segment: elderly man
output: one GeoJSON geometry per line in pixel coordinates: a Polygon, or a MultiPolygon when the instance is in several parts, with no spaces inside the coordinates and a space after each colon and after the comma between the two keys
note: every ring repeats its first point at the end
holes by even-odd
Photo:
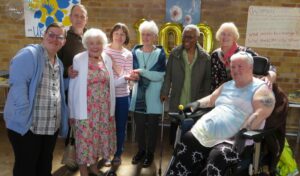
{"type": "MultiPolygon", "coordinates": [[[[163,85],[161,89],[161,101],[165,101],[168,97],[170,92],[170,99],[169,110],[173,112],[177,111],[177,107],[179,104],[186,105],[190,102],[204,97],[209,95],[210,91],[211,77],[211,72],[210,57],[199,44],[198,41],[200,34],[199,28],[195,25],[187,25],[183,31],[182,42],[183,44],[177,47],[172,51],[170,55],[167,63],[167,67],[163,85]]],[[[171,139],[174,139],[175,135],[175,131],[171,132],[171,139]]],[[[176,129],[176,125],[172,124],[172,129],[176,129]]]]}
{"type": "MultiPolygon", "coordinates": [[[[88,18],[87,10],[84,6],[80,4],[77,4],[72,7],[70,15],[70,20],[72,24],[70,28],[67,32],[67,34],[66,43],[58,53],[59,58],[61,59],[64,65],[65,70],[64,74],[64,78],[68,79],[69,75],[71,77],[76,77],[78,73],[76,70],[70,69],[69,69],[72,65],[74,56],[79,53],[85,50],[82,43],[82,37],[84,33],[86,30],[86,26],[88,18]]],[[[66,84],[68,84],[67,81],[66,84]]]]}
{"type": "Polygon", "coordinates": [[[63,79],[63,66],[56,54],[59,49],[65,44],[65,39],[66,33],[63,26],[57,23],[53,23],[47,27],[41,44],[30,45],[19,51],[11,61],[9,78],[10,88],[4,110],[4,117],[8,133],[8,137],[12,145],[15,157],[15,161],[13,171],[13,176],[51,176],[52,163],[53,153],[59,131],[61,135],[65,137],[68,129],[67,116],[67,107],[65,103],[65,97],[63,79]]]}
{"type": "Polygon", "coordinates": [[[214,107],[211,111],[198,120],[191,130],[184,135],[182,139],[182,143],[179,143],[177,147],[177,153],[174,161],[170,167],[167,175],[179,175],[184,172],[188,175],[214,175],[210,172],[217,171],[222,175],[224,175],[224,171],[222,168],[229,162],[233,162],[234,159],[230,160],[226,160],[226,157],[221,157],[217,164],[210,162],[218,151],[227,148],[229,149],[223,151],[229,156],[238,156],[227,141],[236,135],[240,129],[244,128],[251,129],[258,129],[264,121],[271,113],[275,104],[275,99],[273,93],[263,81],[253,77],[252,71],[253,69],[253,57],[244,52],[239,52],[231,57],[230,69],[233,80],[225,83],[217,89],[210,95],[187,105],[187,108],[193,111],[198,108],[214,107]],[[191,162],[191,157],[194,160],[191,162]]]}

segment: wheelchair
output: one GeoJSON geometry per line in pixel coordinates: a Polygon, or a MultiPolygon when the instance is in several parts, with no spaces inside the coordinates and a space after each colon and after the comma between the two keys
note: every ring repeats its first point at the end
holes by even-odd
{"type": "MultiPolygon", "coordinates": [[[[239,151],[241,160],[227,167],[225,176],[267,175],[274,176],[276,175],[276,167],[284,146],[286,121],[288,110],[288,99],[286,95],[275,82],[273,85],[273,90],[276,101],[274,109],[270,116],[266,120],[263,129],[253,131],[241,130],[235,137],[234,144],[243,144],[242,148],[246,148],[246,150],[239,151]],[[244,146],[246,140],[253,140],[253,146],[244,146]]],[[[170,117],[175,119],[179,124],[176,136],[175,145],[179,142],[182,135],[189,130],[198,119],[211,109],[199,109],[201,110],[193,114],[184,113],[183,111],[172,113],[173,112],[168,113],[170,117]]],[[[256,75],[266,75],[270,66],[268,58],[260,56],[254,56],[254,68],[253,73],[256,75]]],[[[168,167],[170,166],[174,157],[173,155],[168,167]]]]}

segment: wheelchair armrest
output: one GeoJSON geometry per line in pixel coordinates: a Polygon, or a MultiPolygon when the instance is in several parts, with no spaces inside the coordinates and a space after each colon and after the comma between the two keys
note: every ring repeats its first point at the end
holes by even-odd
{"type": "Polygon", "coordinates": [[[168,113],[169,117],[170,117],[179,122],[181,122],[184,118],[185,120],[185,117],[183,113],[175,112],[170,112],[168,113]]]}
{"type": "Polygon", "coordinates": [[[204,109],[197,109],[197,111],[192,112],[194,113],[188,112],[169,112],[168,115],[175,120],[181,124],[184,119],[188,119],[190,118],[195,120],[193,121],[196,121],[205,114],[211,110],[211,108],[206,108],[204,109]]]}
{"type": "Polygon", "coordinates": [[[256,142],[258,142],[262,141],[262,140],[264,137],[264,135],[262,131],[259,131],[250,130],[246,131],[242,134],[243,138],[248,139],[250,139],[256,142]]]}
{"type": "Polygon", "coordinates": [[[265,137],[275,131],[272,129],[268,129],[270,130],[248,130],[244,132],[243,132],[242,136],[244,137],[242,138],[249,139],[250,139],[254,141],[255,142],[261,142],[265,137]]]}

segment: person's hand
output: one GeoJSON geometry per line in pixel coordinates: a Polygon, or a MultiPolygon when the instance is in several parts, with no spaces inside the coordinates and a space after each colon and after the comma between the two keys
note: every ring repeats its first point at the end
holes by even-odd
{"type": "Polygon", "coordinates": [[[72,64],[68,69],[68,75],[70,78],[74,78],[78,76],[78,71],[73,69],[73,68],[72,64]]]}
{"type": "Polygon", "coordinates": [[[183,112],[192,112],[192,113],[198,109],[200,104],[200,102],[198,101],[193,101],[195,102],[188,103],[184,109],[183,112]]]}
{"type": "Polygon", "coordinates": [[[72,126],[75,124],[75,119],[73,118],[69,118],[69,125],[72,126]]]}
{"type": "Polygon", "coordinates": [[[161,95],[160,98],[161,102],[163,102],[167,100],[169,98],[167,96],[163,95],[161,95]]]}
{"type": "Polygon", "coordinates": [[[260,79],[264,81],[269,88],[272,89],[272,85],[273,85],[272,81],[269,76],[264,76],[260,78],[260,79]]]}
{"type": "Polygon", "coordinates": [[[140,78],[139,71],[137,70],[133,70],[131,71],[129,76],[131,81],[138,81],[140,78]]]}

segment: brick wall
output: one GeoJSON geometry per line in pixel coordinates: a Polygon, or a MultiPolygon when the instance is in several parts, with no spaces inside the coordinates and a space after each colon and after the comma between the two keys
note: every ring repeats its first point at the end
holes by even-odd
{"type": "MultiPolygon", "coordinates": [[[[95,27],[103,29],[104,31],[108,33],[112,25],[117,22],[125,22],[130,28],[131,41],[128,47],[131,48],[136,42],[136,33],[133,26],[140,18],[153,19],[160,26],[164,23],[165,5],[165,1],[159,0],[102,0],[80,0],[87,7],[89,15],[89,27],[95,27]]],[[[227,21],[234,21],[239,28],[241,35],[239,42],[240,45],[244,45],[246,29],[248,8],[250,5],[273,6],[296,7],[300,7],[300,3],[299,0],[278,0],[274,1],[252,0],[202,0],[201,21],[211,26],[214,32],[216,31],[221,23],[227,21]]],[[[0,25],[0,70],[8,69],[9,61],[12,56],[21,48],[25,45],[31,43],[38,43],[40,39],[24,37],[24,20],[20,21],[10,20],[5,14],[5,5],[9,0],[1,0],[5,2],[0,4],[0,25]]],[[[300,69],[298,69],[300,65],[300,51],[296,50],[264,49],[260,48],[252,48],[260,54],[270,57],[272,62],[278,68],[278,82],[285,91],[300,89],[300,69]]],[[[214,48],[218,47],[218,43],[214,42],[214,48]]]]}
{"type": "MultiPolygon", "coordinates": [[[[136,42],[136,34],[133,25],[142,18],[153,19],[160,26],[164,23],[165,9],[165,1],[161,0],[87,0],[81,0],[82,4],[87,7],[89,15],[88,27],[98,27],[108,33],[111,26],[117,22],[122,22],[127,24],[130,30],[131,41],[128,47],[131,48],[136,42]]],[[[216,31],[222,22],[229,21],[235,22],[239,29],[241,36],[239,42],[240,45],[244,45],[246,29],[248,8],[250,5],[267,6],[300,7],[300,0],[271,0],[267,1],[263,0],[202,0],[201,17],[201,21],[211,26],[214,32],[216,31]]],[[[21,48],[25,45],[31,43],[38,43],[40,39],[24,37],[24,21],[15,21],[8,18],[5,14],[5,5],[9,0],[1,0],[0,7],[0,70],[8,69],[10,58],[21,48]]],[[[300,89],[300,50],[294,50],[266,49],[260,48],[252,48],[260,54],[270,57],[272,63],[277,67],[278,73],[277,83],[287,92],[296,89],[300,89]]],[[[218,47],[218,43],[215,41],[214,48],[218,47]]]]}

